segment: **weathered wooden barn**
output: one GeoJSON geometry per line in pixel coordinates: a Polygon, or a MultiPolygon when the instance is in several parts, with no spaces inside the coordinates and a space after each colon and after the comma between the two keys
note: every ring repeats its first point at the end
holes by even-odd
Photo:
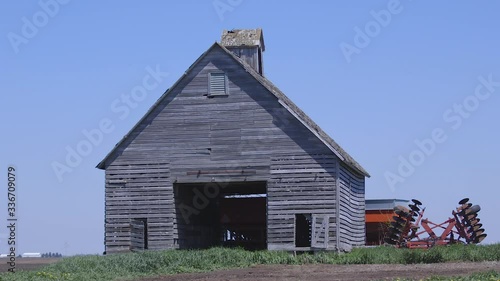
{"type": "Polygon", "coordinates": [[[201,248],[216,246],[240,246],[251,249],[288,250],[349,250],[352,246],[365,245],[365,177],[370,176],[360,165],[272,83],[263,74],[264,37],[261,29],[223,31],[221,43],[215,43],[193,63],[181,78],[161,96],[146,114],[96,167],[105,170],[105,252],[110,253],[142,249],[201,248]]]}

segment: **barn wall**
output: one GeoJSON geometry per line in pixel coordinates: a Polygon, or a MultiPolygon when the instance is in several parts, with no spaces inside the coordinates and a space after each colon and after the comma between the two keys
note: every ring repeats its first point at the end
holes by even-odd
{"type": "Polygon", "coordinates": [[[268,184],[268,249],[280,249],[295,250],[295,214],[301,213],[321,217],[321,224],[326,218],[328,226],[324,231],[329,233],[317,233],[320,240],[316,245],[310,245],[320,248],[336,249],[336,177],[337,157],[330,154],[317,154],[313,155],[307,154],[283,154],[273,156],[271,163],[271,178],[268,184]],[[328,236],[327,243],[323,240],[328,236]]]}
{"type": "Polygon", "coordinates": [[[352,170],[343,164],[341,164],[339,168],[339,197],[340,201],[339,208],[339,218],[340,222],[339,227],[339,246],[341,250],[349,250],[353,246],[360,246],[365,245],[365,237],[366,233],[365,228],[365,178],[352,170]]]}
{"type": "MultiPolygon", "coordinates": [[[[335,156],[324,144],[281,105],[276,97],[271,94],[228,55],[218,48],[213,48],[174,88],[138,126],[127,138],[107,164],[106,177],[106,249],[126,250],[130,243],[127,237],[130,220],[135,216],[146,216],[157,230],[150,231],[152,248],[173,248],[178,240],[177,224],[172,187],[174,183],[190,183],[260,181],[267,181],[269,190],[269,210],[268,243],[276,248],[289,247],[293,241],[293,212],[311,212],[328,215],[328,247],[335,247],[336,237],[335,189],[336,185],[335,156]],[[228,74],[229,95],[207,98],[209,71],[222,70],[228,74]],[[155,163],[163,168],[153,171],[144,163],[155,163]],[[113,179],[126,181],[114,183],[113,179]],[[290,204],[283,200],[292,200],[290,204]]],[[[364,224],[355,216],[352,222],[364,224]]]]}
{"type": "Polygon", "coordinates": [[[171,247],[173,243],[173,227],[174,217],[172,184],[170,180],[168,163],[151,163],[147,161],[129,161],[123,162],[118,160],[106,169],[105,212],[105,238],[106,252],[111,253],[131,250],[131,224],[134,219],[147,219],[148,249],[162,249],[171,247]]]}

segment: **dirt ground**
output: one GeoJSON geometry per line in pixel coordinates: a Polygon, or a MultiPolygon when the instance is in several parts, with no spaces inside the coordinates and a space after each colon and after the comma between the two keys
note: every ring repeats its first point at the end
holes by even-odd
{"type": "MultiPolygon", "coordinates": [[[[136,281],[233,281],[289,281],[308,280],[317,281],[350,280],[362,281],[367,280],[392,280],[398,278],[406,278],[419,279],[432,276],[448,276],[469,275],[475,272],[483,272],[492,270],[500,272],[500,262],[482,262],[480,263],[454,263],[432,264],[402,265],[303,265],[299,266],[283,265],[277,265],[273,266],[267,265],[241,269],[224,270],[206,273],[192,274],[183,274],[152,278],[140,279],[136,281]]],[[[32,270],[57,261],[60,259],[38,258],[18,258],[16,261],[16,271],[23,270],[32,270]]],[[[9,267],[6,261],[3,257],[0,261],[0,272],[5,272],[9,267]]]]}
{"type": "Polygon", "coordinates": [[[249,268],[219,271],[207,273],[193,274],[183,274],[166,276],[159,278],[154,278],[140,279],[140,281],[216,281],[278,281],[301,280],[325,281],[340,280],[392,280],[399,277],[406,278],[419,279],[432,276],[450,276],[469,275],[476,272],[483,272],[492,270],[500,272],[500,262],[484,262],[480,263],[455,263],[433,264],[401,265],[314,265],[292,266],[283,265],[273,266],[257,266],[249,268]]]}
{"type": "MultiPolygon", "coordinates": [[[[59,261],[59,258],[16,258],[16,262],[15,269],[16,271],[25,270],[33,270],[52,263],[59,261]]],[[[8,263],[7,265],[8,259],[6,258],[0,258],[0,272],[7,272],[10,267],[8,263]]]]}

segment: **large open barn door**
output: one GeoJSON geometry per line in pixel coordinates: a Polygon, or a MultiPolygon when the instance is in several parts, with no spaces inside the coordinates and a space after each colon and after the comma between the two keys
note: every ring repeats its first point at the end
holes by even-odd
{"type": "Polygon", "coordinates": [[[266,203],[267,199],[266,182],[237,182],[223,183],[211,182],[209,183],[175,183],[176,224],[178,233],[178,244],[180,249],[201,249],[219,246],[240,247],[251,250],[267,249],[267,222],[266,203]]]}
{"type": "Polygon", "coordinates": [[[311,237],[311,248],[325,249],[328,247],[329,233],[329,215],[323,215],[313,214],[312,216],[311,237]]]}

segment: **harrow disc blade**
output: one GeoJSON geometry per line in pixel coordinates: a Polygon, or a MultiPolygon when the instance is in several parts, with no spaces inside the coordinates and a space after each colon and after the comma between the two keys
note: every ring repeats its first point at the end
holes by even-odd
{"type": "Polygon", "coordinates": [[[401,231],[403,230],[401,229],[405,226],[397,222],[395,222],[394,221],[390,223],[392,228],[397,229],[401,231]]]}
{"type": "Polygon", "coordinates": [[[420,200],[415,199],[410,200],[416,205],[418,206],[423,204],[419,201],[420,200]]]}
{"type": "Polygon", "coordinates": [[[409,205],[410,209],[415,212],[419,212],[420,210],[420,208],[418,206],[414,205],[409,205]]]}
{"type": "Polygon", "coordinates": [[[390,239],[397,242],[398,240],[399,242],[400,237],[397,235],[393,233],[390,234],[384,238],[389,239],[390,239]]]}
{"type": "Polygon", "coordinates": [[[481,207],[479,205],[475,205],[471,207],[467,209],[466,209],[465,213],[468,215],[470,215],[477,214],[481,209],[481,207]]]}
{"type": "Polygon", "coordinates": [[[388,244],[395,245],[396,243],[397,242],[388,237],[386,237],[385,239],[384,237],[384,242],[386,242],[388,244]]]}
{"type": "Polygon", "coordinates": [[[470,228],[471,229],[476,229],[476,227],[478,224],[476,220],[472,223],[467,223],[466,221],[465,226],[470,228]]]}
{"type": "Polygon", "coordinates": [[[395,209],[395,213],[400,216],[402,217],[406,217],[410,216],[410,213],[407,212],[401,209],[395,209]]]}
{"type": "Polygon", "coordinates": [[[483,229],[478,229],[478,230],[474,232],[474,236],[477,237],[478,237],[484,233],[486,231],[483,229]]]}
{"type": "Polygon", "coordinates": [[[469,221],[471,226],[474,226],[478,224],[480,220],[480,218],[476,218],[474,219],[470,221],[469,221]]]}
{"type": "Polygon", "coordinates": [[[460,211],[461,212],[458,212],[459,215],[463,216],[468,213],[467,212],[467,211],[471,206],[472,208],[472,204],[471,203],[467,203],[469,204],[464,205],[460,211]]]}
{"type": "Polygon", "coordinates": [[[473,233],[475,231],[479,230],[482,226],[481,222],[480,224],[479,222],[478,224],[470,228],[467,232],[469,233],[473,233]]]}
{"type": "Polygon", "coordinates": [[[399,223],[402,224],[406,223],[406,220],[398,216],[393,216],[393,219],[394,221],[399,223]]]}
{"type": "Polygon", "coordinates": [[[477,225],[480,220],[481,219],[477,218],[475,219],[468,221],[470,220],[464,220],[464,222],[465,226],[470,227],[475,227],[477,225]]]}
{"type": "Polygon", "coordinates": [[[481,243],[487,235],[487,234],[484,233],[480,235],[475,238],[474,242],[477,243],[481,243]]]}
{"type": "Polygon", "coordinates": [[[402,233],[402,230],[398,228],[392,227],[391,225],[390,230],[391,232],[397,235],[402,233]]]}
{"type": "Polygon", "coordinates": [[[469,198],[465,198],[461,200],[457,203],[460,205],[466,204],[469,200],[469,198]]]}
{"type": "Polygon", "coordinates": [[[476,213],[472,215],[468,215],[464,217],[465,219],[469,221],[473,220],[477,217],[477,213],[476,213]]]}
{"type": "Polygon", "coordinates": [[[467,203],[462,205],[462,210],[465,210],[471,207],[472,207],[472,203],[467,203]]]}

